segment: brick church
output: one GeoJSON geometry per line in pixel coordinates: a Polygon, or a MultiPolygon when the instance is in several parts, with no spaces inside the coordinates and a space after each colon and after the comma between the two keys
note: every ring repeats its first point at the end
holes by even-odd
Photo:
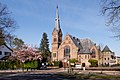
{"type": "Polygon", "coordinates": [[[72,35],[68,34],[65,35],[63,40],[62,31],[60,25],[59,15],[58,11],[58,7],[57,5],[56,11],[56,15],[55,24],[52,34],[52,52],[51,57],[52,61],[63,61],[65,58],[66,60],[73,59],[77,59],[80,64],[81,62],[81,66],[84,62],[85,65],[89,67],[90,63],[89,64],[88,60],[93,59],[98,61],[98,65],[111,65],[112,63],[115,64],[115,57],[114,59],[115,55],[114,52],[111,51],[107,45],[105,46],[103,50],[101,50],[99,45],[95,45],[97,44],[95,43],[91,40],[87,38],[83,39],[81,39],[72,35]],[[114,57],[111,57],[112,56],[114,57]]]}

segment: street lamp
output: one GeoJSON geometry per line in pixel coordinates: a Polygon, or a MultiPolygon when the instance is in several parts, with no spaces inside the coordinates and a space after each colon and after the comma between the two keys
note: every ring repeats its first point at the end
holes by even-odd
{"type": "Polygon", "coordinates": [[[71,73],[71,67],[70,60],[70,56],[69,54],[68,65],[68,73],[71,73]]]}
{"type": "Polygon", "coordinates": [[[64,59],[63,64],[65,65],[63,66],[65,71],[66,67],[67,59],[64,59]]]}

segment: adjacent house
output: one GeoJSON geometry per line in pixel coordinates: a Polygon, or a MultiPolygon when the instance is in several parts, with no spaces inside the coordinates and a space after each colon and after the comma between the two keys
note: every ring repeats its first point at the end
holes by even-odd
{"type": "Polygon", "coordinates": [[[14,50],[10,49],[7,45],[0,45],[0,60],[5,60],[10,56],[13,51],[14,50]]]}
{"type": "Polygon", "coordinates": [[[120,64],[120,57],[117,56],[116,59],[116,63],[119,64],[120,64]]]}
{"type": "Polygon", "coordinates": [[[115,53],[111,51],[107,45],[106,45],[102,51],[102,53],[100,57],[101,57],[100,62],[101,64],[105,66],[105,65],[109,65],[108,66],[116,64],[116,58],[115,53]]]}

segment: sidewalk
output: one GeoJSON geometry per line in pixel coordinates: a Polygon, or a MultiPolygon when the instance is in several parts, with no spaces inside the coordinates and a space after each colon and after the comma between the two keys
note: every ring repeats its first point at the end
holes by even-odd
{"type": "MultiPolygon", "coordinates": [[[[67,69],[61,68],[46,68],[48,69],[38,70],[34,70],[30,71],[32,70],[27,71],[25,68],[24,72],[22,69],[16,70],[0,70],[0,73],[24,73],[22,72],[27,73],[31,73],[32,72],[34,74],[38,74],[36,73],[43,74],[49,74],[47,73],[51,74],[62,73],[66,73],[69,71],[67,69]]],[[[112,75],[120,75],[120,71],[107,71],[93,70],[84,70],[86,71],[80,70],[73,70],[72,74],[73,73],[82,74],[99,74],[103,73],[101,74],[112,75]]]]}
{"type": "Polygon", "coordinates": [[[120,75],[120,71],[103,71],[97,70],[99,71],[94,70],[96,71],[92,70],[84,70],[86,71],[80,70],[75,70],[77,71],[73,71],[79,74],[100,74],[113,75],[120,75]]]}

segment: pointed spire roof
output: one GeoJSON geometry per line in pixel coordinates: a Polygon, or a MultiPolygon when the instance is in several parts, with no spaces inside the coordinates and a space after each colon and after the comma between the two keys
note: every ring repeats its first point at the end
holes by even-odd
{"type": "Polygon", "coordinates": [[[59,19],[59,14],[58,10],[58,6],[57,4],[56,11],[56,19],[59,19]]]}
{"type": "Polygon", "coordinates": [[[111,52],[111,51],[107,45],[106,45],[103,50],[102,52],[111,52]]]}
{"type": "Polygon", "coordinates": [[[55,24],[55,28],[58,32],[60,30],[60,26],[59,17],[58,6],[57,4],[56,11],[56,15],[55,24]]]}

